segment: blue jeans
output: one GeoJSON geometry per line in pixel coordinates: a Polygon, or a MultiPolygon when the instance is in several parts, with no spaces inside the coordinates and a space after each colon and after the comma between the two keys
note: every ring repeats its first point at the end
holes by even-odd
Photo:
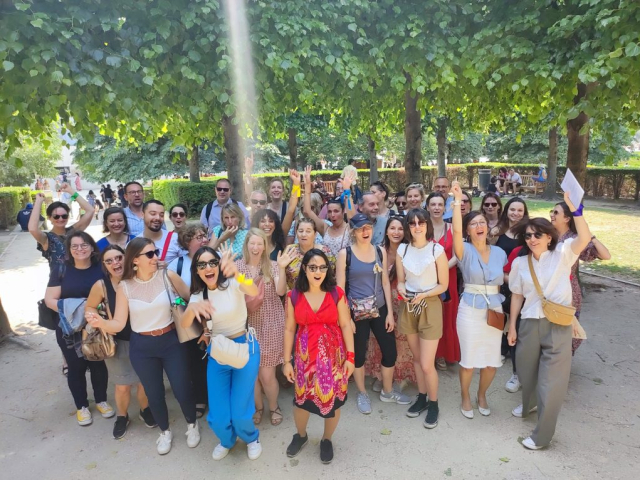
{"type": "MultiPolygon", "coordinates": [[[[208,358],[207,373],[207,383],[209,399],[209,411],[207,420],[223,447],[230,449],[234,446],[238,437],[246,443],[250,443],[258,439],[260,433],[253,422],[252,418],[255,411],[254,390],[259,368],[260,352],[258,341],[254,338],[249,344],[249,362],[240,370],[227,365],[220,365],[213,357],[208,358]]],[[[237,343],[248,343],[245,335],[231,340],[237,343]]]]}

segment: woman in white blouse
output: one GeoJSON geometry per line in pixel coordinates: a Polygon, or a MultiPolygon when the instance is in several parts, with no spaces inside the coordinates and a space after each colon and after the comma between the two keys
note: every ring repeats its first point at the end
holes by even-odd
{"type": "Polygon", "coordinates": [[[558,233],[548,220],[541,218],[530,219],[518,227],[518,234],[523,243],[523,251],[529,254],[515,259],[509,277],[509,283],[512,294],[508,339],[511,346],[517,342],[516,355],[519,379],[522,385],[523,403],[513,410],[512,414],[517,417],[524,417],[537,410],[538,421],[532,435],[521,442],[526,448],[536,450],[548,446],[554,434],[559,413],[568,388],[572,357],[571,350],[573,327],[553,323],[544,315],[542,300],[533,281],[530,265],[532,266],[546,300],[568,307],[572,306],[572,293],[570,279],[571,268],[592,237],[589,228],[582,214],[583,206],[576,208],[565,192],[565,200],[573,215],[578,234],[577,238],[558,243],[558,233]],[[518,332],[515,323],[520,312],[522,317],[518,332]]]}
{"type": "Polygon", "coordinates": [[[398,291],[404,301],[400,313],[398,332],[406,335],[413,356],[419,392],[416,401],[407,411],[408,417],[418,417],[422,411],[427,410],[427,415],[423,427],[430,428],[437,426],[439,409],[438,404],[438,375],[435,366],[435,357],[439,341],[442,336],[443,326],[441,294],[447,290],[449,275],[448,262],[442,246],[433,241],[434,231],[428,212],[422,209],[413,209],[408,212],[404,222],[405,237],[409,243],[399,245],[396,256],[396,265],[398,281],[398,291]]]}

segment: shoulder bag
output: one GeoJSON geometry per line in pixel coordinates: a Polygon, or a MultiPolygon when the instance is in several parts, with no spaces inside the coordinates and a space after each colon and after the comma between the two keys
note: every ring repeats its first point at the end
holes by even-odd
{"type": "MultiPolygon", "coordinates": [[[[487,325],[497,329],[503,332],[505,325],[506,321],[506,317],[505,313],[494,310],[490,308],[490,304],[487,293],[485,295],[485,299],[487,303],[487,325]]],[[[487,283],[484,268],[479,258],[478,257],[478,262],[482,271],[483,275],[485,290],[486,290],[487,283]]]]}
{"type": "Polygon", "coordinates": [[[172,318],[176,327],[176,330],[180,344],[200,337],[203,331],[202,326],[199,322],[195,321],[187,328],[182,327],[182,319],[186,306],[181,298],[179,303],[171,298],[170,290],[172,290],[178,295],[168,275],[167,270],[164,270],[163,277],[166,292],[169,300],[172,318]]]}
{"type": "Polygon", "coordinates": [[[537,292],[542,301],[542,308],[546,318],[552,323],[563,326],[571,326],[575,317],[576,308],[572,306],[567,306],[547,300],[540,285],[533,266],[532,258],[532,254],[528,254],[528,262],[531,276],[537,292]]]}
{"type": "MultiPolygon", "coordinates": [[[[347,293],[351,306],[351,310],[354,321],[369,320],[380,316],[375,294],[377,290],[378,279],[380,272],[376,270],[381,269],[381,268],[378,262],[382,262],[382,255],[379,247],[375,245],[374,279],[374,288],[373,295],[358,299],[351,297],[347,293]]],[[[352,251],[350,246],[346,248],[347,257],[346,262],[346,271],[345,275],[346,279],[345,283],[348,290],[348,279],[349,269],[351,261],[352,251]]]]}
{"type": "MultiPolygon", "coordinates": [[[[100,361],[115,356],[116,346],[113,336],[100,329],[87,324],[82,331],[82,345],[81,347],[84,358],[89,361],[100,361]]],[[[112,320],[106,288],[104,282],[102,283],[104,295],[103,304],[104,308],[99,312],[102,316],[106,314],[107,320],[112,320]]]]}
{"type": "MultiPolygon", "coordinates": [[[[42,299],[37,302],[38,308],[38,322],[39,326],[43,327],[50,330],[55,330],[58,326],[60,321],[58,312],[51,309],[45,304],[45,300],[42,299]]],[[[60,282],[61,282],[67,267],[63,264],[59,266],[59,278],[60,282]]]]}

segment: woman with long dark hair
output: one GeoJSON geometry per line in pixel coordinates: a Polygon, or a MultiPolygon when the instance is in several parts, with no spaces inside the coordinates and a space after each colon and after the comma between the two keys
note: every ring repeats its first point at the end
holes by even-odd
{"type": "Polygon", "coordinates": [[[487,191],[481,201],[480,210],[487,220],[490,231],[497,226],[502,214],[502,203],[499,196],[495,193],[487,191]]]}
{"type": "Polygon", "coordinates": [[[127,219],[124,210],[119,207],[108,207],[103,214],[103,232],[108,235],[97,241],[97,245],[100,251],[104,251],[108,245],[115,245],[119,246],[124,250],[129,242],[135,237],[129,234],[129,229],[127,219]]]}
{"type": "Polygon", "coordinates": [[[267,239],[267,254],[270,260],[277,261],[279,253],[283,251],[286,246],[286,242],[284,230],[280,218],[276,212],[270,209],[260,209],[252,216],[251,228],[257,228],[264,232],[267,239]]]}
{"type": "Polygon", "coordinates": [[[333,458],[333,447],[331,439],[340,419],[340,409],[347,401],[348,378],[355,370],[354,340],[350,313],[343,290],[337,286],[329,260],[322,250],[312,248],[306,252],[301,261],[301,271],[296,280],[295,288],[289,292],[283,356],[284,360],[283,373],[290,382],[295,384],[294,417],[297,431],[287,449],[287,457],[295,457],[308,441],[306,428],[311,412],[324,418],[324,431],[320,446],[320,458],[323,463],[330,463],[333,458]],[[295,346],[295,356],[291,355],[295,346]]]}
{"type": "Polygon", "coordinates": [[[563,307],[572,307],[571,269],[589,242],[592,236],[587,223],[583,216],[583,206],[575,207],[565,191],[565,201],[574,219],[577,237],[558,244],[558,232],[548,220],[541,218],[530,219],[517,227],[517,233],[526,255],[515,259],[509,277],[510,288],[512,292],[511,311],[508,337],[510,345],[517,344],[518,375],[522,386],[522,403],[511,412],[515,417],[524,417],[537,410],[538,414],[537,424],[531,436],[522,441],[524,447],[535,450],[548,446],[553,436],[561,407],[567,392],[571,367],[571,344],[573,330],[577,327],[575,316],[572,323],[567,324],[555,314],[563,307]],[[544,308],[543,300],[559,305],[544,308]],[[516,330],[516,319],[521,314],[520,330],[516,330]]]}
{"type": "Polygon", "coordinates": [[[528,219],[528,209],[524,200],[519,197],[513,197],[506,203],[496,226],[490,232],[491,237],[490,240],[493,240],[493,244],[503,249],[508,257],[514,248],[519,245],[519,241],[515,236],[514,228],[518,223],[524,219],[528,219]]]}

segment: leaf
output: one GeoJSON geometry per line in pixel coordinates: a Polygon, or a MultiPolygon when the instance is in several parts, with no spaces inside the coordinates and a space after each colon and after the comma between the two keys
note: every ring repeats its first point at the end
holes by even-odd
{"type": "Polygon", "coordinates": [[[196,62],[198,62],[201,60],[201,56],[198,52],[194,50],[190,50],[188,54],[188,57],[192,60],[196,62]]]}
{"type": "Polygon", "coordinates": [[[8,72],[14,68],[14,63],[10,61],[6,60],[4,61],[3,62],[3,66],[4,70],[8,72]]]}
{"type": "Polygon", "coordinates": [[[507,457],[502,457],[498,459],[501,460],[499,461],[506,463],[507,463],[511,460],[507,457]]]}
{"type": "Polygon", "coordinates": [[[117,56],[107,56],[105,62],[106,60],[107,65],[115,67],[119,67],[121,64],[121,58],[117,56]]]}
{"type": "Polygon", "coordinates": [[[32,26],[36,27],[37,28],[42,28],[43,22],[44,21],[40,18],[36,18],[38,19],[35,19],[30,22],[32,26]]]}
{"type": "Polygon", "coordinates": [[[327,55],[325,58],[325,60],[328,64],[333,65],[335,62],[335,57],[332,55],[327,55]]]}
{"type": "Polygon", "coordinates": [[[625,55],[631,57],[632,57],[636,56],[640,54],[640,45],[636,44],[638,43],[630,43],[625,47],[625,55]]]}
{"type": "Polygon", "coordinates": [[[62,71],[58,70],[55,70],[51,75],[52,82],[53,81],[61,82],[64,76],[62,71]]]}
{"type": "Polygon", "coordinates": [[[623,52],[623,48],[619,48],[609,53],[609,57],[612,58],[616,58],[621,56],[623,52]]]}
{"type": "Polygon", "coordinates": [[[357,27],[356,23],[351,23],[349,24],[348,25],[348,29],[355,32],[357,28],[357,27]]]}
{"type": "Polygon", "coordinates": [[[30,6],[29,4],[20,2],[18,2],[14,4],[17,10],[23,11],[27,10],[30,6]]]}
{"type": "Polygon", "coordinates": [[[383,429],[382,429],[380,433],[382,434],[380,435],[390,435],[392,433],[390,429],[385,428],[383,429]]]}
{"type": "Polygon", "coordinates": [[[154,78],[152,76],[148,76],[148,75],[143,78],[143,83],[144,83],[151,86],[154,82],[154,78]]]}

